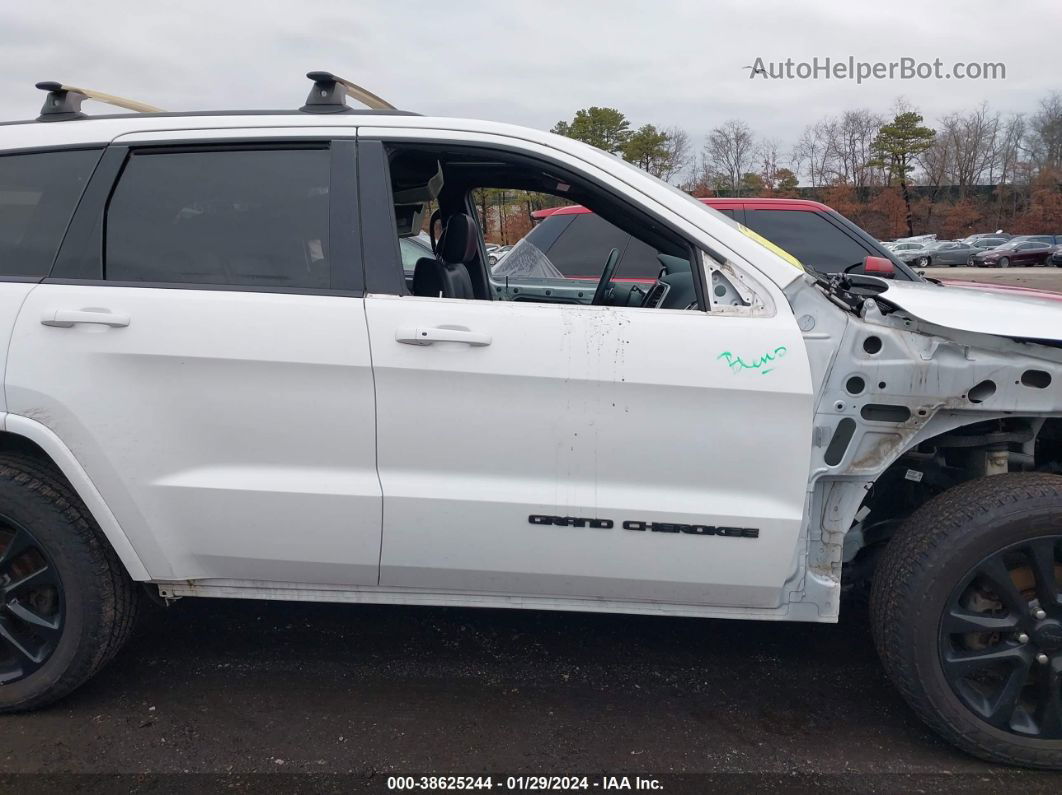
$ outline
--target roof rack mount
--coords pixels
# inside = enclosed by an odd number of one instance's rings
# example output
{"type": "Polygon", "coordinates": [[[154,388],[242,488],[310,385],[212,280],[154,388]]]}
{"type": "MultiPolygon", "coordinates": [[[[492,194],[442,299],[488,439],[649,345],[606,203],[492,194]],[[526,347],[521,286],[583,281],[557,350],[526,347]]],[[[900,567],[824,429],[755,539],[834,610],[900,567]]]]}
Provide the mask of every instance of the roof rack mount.
{"type": "Polygon", "coordinates": [[[398,110],[393,105],[365,89],[351,82],[326,71],[312,71],[307,73],[307,77],[314,82],[305,104],[300,110],[307,113],[342,113],[351,110],[345,101],[348,96],[374,110],[398,110]]]}
{"type": "Polygon", "coordinates": [[[161,109],[145,103],[93,90],[66,85],[55,81],[45,81],[36,83],[36,88],[49,92],[37,121],[58,121],[85,118],[86,114],[81,111],[81,105],[87,98],[137,112],[162,112],[161,109]]]}

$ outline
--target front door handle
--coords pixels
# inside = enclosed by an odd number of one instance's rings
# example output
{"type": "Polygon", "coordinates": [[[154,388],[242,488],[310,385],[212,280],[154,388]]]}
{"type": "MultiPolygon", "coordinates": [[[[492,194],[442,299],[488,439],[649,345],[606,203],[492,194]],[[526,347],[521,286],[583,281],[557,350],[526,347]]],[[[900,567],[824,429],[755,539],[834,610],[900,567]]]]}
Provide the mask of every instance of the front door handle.
{"type": "Polygon", "coordinates": [[[79,310],[57,309],[46,312],[41,320],[42,324],[48,326],[68,328],[78,324],[93,324],[114,327],[125,327],[130,325],[130,318],[128,314],[115,313],[105,309],[85,309],[79,310]]]}
{"type": "Polygon", "coordinates": [[[396,341],[406,344],[426,346],[438,342],[449,342],[462,343],[475,347],[483,347],[491,344],[493,338],[489,335],[475,332],[461,326],[441,326],[433,327],[400,328],[396,332],[396,341]]]}

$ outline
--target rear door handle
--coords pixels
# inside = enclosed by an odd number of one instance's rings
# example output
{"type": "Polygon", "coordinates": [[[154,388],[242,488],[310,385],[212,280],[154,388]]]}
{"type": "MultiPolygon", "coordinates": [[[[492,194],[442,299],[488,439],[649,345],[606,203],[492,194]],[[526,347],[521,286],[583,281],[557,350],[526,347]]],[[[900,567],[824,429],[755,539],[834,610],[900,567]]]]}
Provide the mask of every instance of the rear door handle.
{"type": "Polygon", "coordinates": [[[85,309],[79,310],[57,309],[46,312],[41,320],[42,324],[48,326],[68,328],[78,324],[93,324],[114,327],[125,327],[130,325],[130,317],[126,314],[116,313],[103,309],[85,309]]]}
{"type": "Polygon", "coordinates": [[[406,344],[426,346],[438,342],[450,342],[461,343],[476,347],[483,347],[491,344],[493,338],[489,335],[475,332],[463,327],[455,327],[442,326],[438,327],[427,327],[401,328],[396,331],[396,341],[406,344]]]}

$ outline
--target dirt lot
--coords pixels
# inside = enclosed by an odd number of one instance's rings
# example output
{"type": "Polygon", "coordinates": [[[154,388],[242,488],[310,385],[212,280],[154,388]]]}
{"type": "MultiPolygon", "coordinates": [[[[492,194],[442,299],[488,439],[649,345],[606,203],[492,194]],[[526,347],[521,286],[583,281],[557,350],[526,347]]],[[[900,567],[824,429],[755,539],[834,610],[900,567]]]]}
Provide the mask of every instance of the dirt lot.
{"type": "Polygon", "coordinates": [[[919,270],[931,278],[942,279],[956,279],[1013,285],[1037,289],[1062,292],[1062,269],[1045,267],[1000,269],[996,268],[976,268],[960,267],[954,268],[932,267],[919,270]]]}
{"type": "MultiPolygon", "coordinates": [[[[167,610],[154,609],[117,661],[69,700],[40,713],[0,718],[0,791],[362,791],[385,792],[389,774],[659,775],[666,792],[698,792],[706,789],[920,791],[1059,791],[1062,777],[1017,771],[982,763],[954,750],[921,725],[885,680],[858,610],[835,627],[601,615],[186,600],[167,610]]],[[[1062,291],[1062,270],[930,269],[930,275],[995,280],[1062,291]]]]}
{"type": "MultiPolygon", "coordinates": [[[[315,789],[351,790],[352,782],[385,792],[388,774],[714,774],[720,778],[668,778],[666,791],[694,791],[709,783],[733,781],[789,791],[795,786],[853,788],[866,790],[1048,788],[1062,779],[990,766],[955,751],[922,726],[886,682],[859,616],[837,625],[798,625],[603,615],[187,600],[163,612],[153,611],[130,645],[108,669],[72,697],[46,712],[0,718],[0,769],[8,773],[70,772],[139,774],[138,779],[78,778],[82,792],[149,783],[149,790],[189,780],[166,776],[184,771],[227,775],[225,786],[254,789],[300,783],[315,789]]],[[[30,784],[67,782],[27,776],[9,779],[23,789],[30,784]]]]}

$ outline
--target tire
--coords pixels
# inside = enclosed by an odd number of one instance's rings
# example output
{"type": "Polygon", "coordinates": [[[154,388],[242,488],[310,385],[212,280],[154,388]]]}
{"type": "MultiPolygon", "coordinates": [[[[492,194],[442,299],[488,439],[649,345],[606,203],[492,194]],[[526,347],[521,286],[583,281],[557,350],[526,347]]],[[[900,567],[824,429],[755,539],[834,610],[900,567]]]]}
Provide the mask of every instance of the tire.
{"type": "Polygon", "coordinates": [[[1008,268],[1010,264],[1010,261],[1008,257],[1003,257],[999,260],[998,267],[1003,268],[1008,268]]]}
{"type": "MultiPolygon", "coordinates": [[[[871,596],[871,625],[876,646],[888,676],[921,719],[955,746],[986,760],[1036,768],[1062,769],[1062,721],[1047,722],[1047,712],[1036,712],[1024,699],[1038,696],[1053,681],[1055,697],[1046,701],[1058,705],[1058,679],[1062,677],[1062,604],[1056,596],[1044,621],[1035,619],[1035,608],[1026,603],[1027,590],[1019,590],[1020,561],[1033,561],[1028,549],[1051,549],[1058,567],[1048,567],[1057,590],[1062,563],[1062,476],[1043,473],[1015,473],[988,477],[964,483],[934,498],[909,517],[887,545],[875,573],[871,596]],[[1013,602],[999,596],[1002,613],[977,613],[978,621],[997,621],[990,633],[965,634],[971,607],[962,606],[957,595],[983,594],[986,581],[978,577],[999,559],[1011,567],[998,582],[1011,584],[997,592],[1021,597],[1013,602]],[[1021,705],[1009,712],[999,711],[995,727],[964,700],[972,690],[989,686],[953,676],[958,669],[989,682],[1001,670],[1000,697],[973,701],[991,705],[1014,703],[1021,705]],[[1016,702],[1002,698],[1011,680],[1030,690],[1014,690],[1016,702]],[[1049,663],[1038,662],[1038,653],[1050,649],[1049,663]],[[1030,734],[1027,716],[1035,714],[1035,732],[1030,734]],[[955,632],[955,609],[961,612],[960,632],[955,632]],[[971,673],[966,667],[971,655],[977,657],[971,673]],[[1002,608],[1003,603],[1021,605],[1014,609],[1002,608]],[[971,638],[985,643],[969,645],[971,638]],[[1040,628],[1024,623],[1026,617],[1040,628]]],[[[990,584],[987,605],[994,605],[990,584]]]]}
{"type": "Polygon", "coordinates": [[[916,259],[916,267],[928,267],[931,263],[930,257],[923,256],[916,259]]]}
{"type": "Polygon", "coordinates": [[[29,458],[0,455],[0,584],[0,628],[8,633],[0,639],[0,677],[8,680],[0,686],[0,714],[41,708],[71,693],[108,663],[129,639],[136,621],[140,594],[82,502],[56,471],[29,458]],[[10,572],[21,567],[56,576],[56,585],[21,590],[14,596],[16,613],[12,607],[10,572]],[[54,626],[38,637],[49,641],[38,647],[27,646],[36,629],[25,620],[27,604],[38,618],[45,617],[54,626]],[[35,551],[8,555],[19,530],[20,547],[29,536],[35,551]],[[14,651],[9,638],[14,637],[40,659],[39,664],[14,651]]]}

